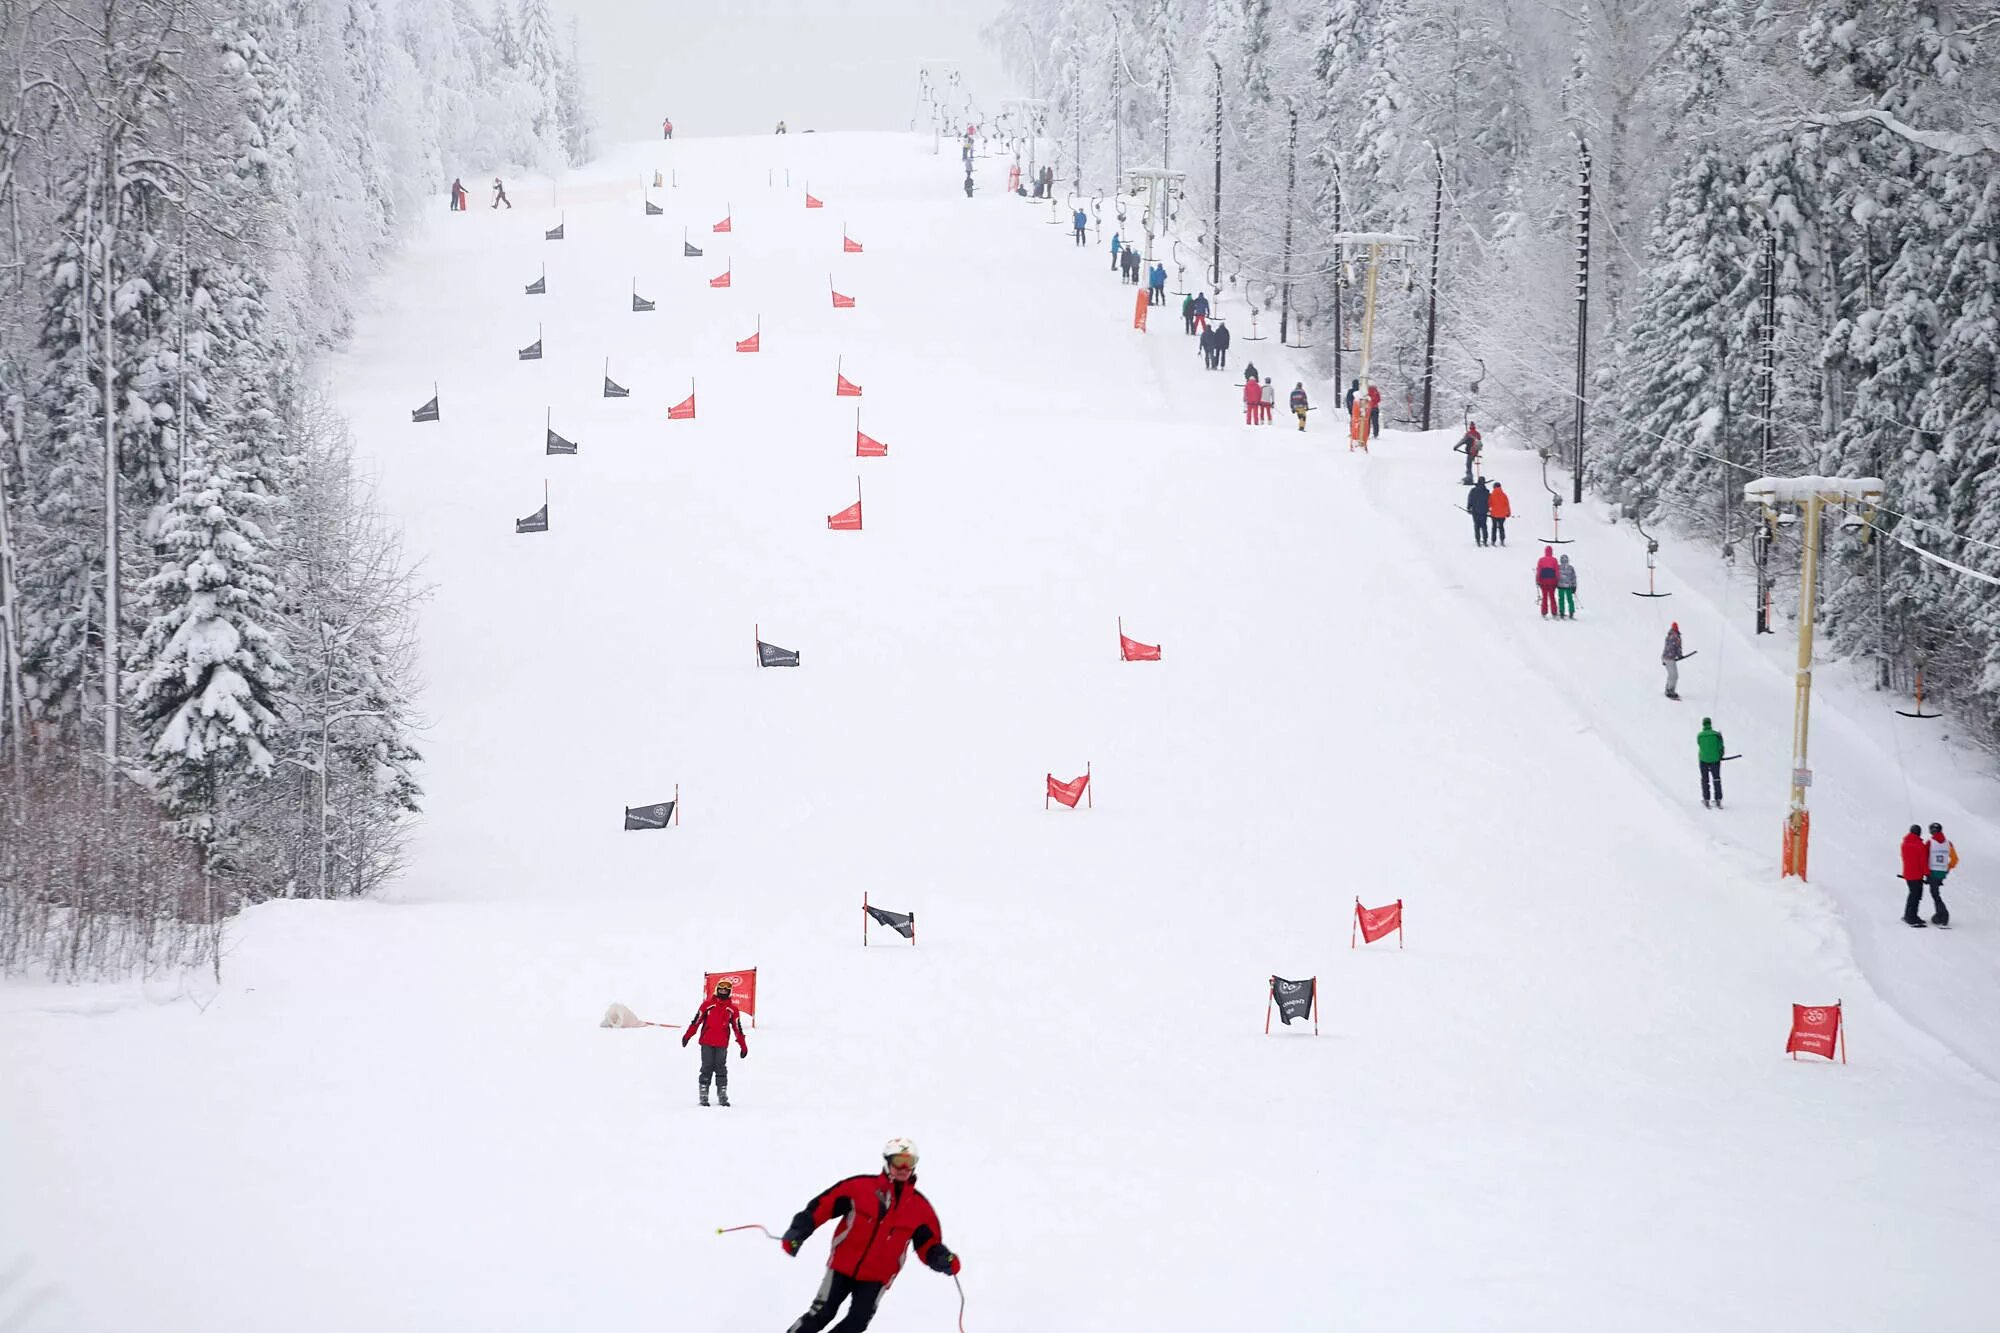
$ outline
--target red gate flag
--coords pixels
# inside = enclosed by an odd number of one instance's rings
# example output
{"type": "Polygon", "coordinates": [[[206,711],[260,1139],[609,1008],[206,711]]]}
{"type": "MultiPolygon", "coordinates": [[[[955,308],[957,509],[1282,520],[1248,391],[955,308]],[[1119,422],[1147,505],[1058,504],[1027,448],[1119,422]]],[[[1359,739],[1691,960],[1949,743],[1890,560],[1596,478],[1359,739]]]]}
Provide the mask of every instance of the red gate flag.
{"type": "Polygon", "coordinates": [[[862,396],[861,386],[847,379],[844,375],[837,372],[836,396],[862,396]]]}
{"type": "Polygon", "coordinates": [[[888,453],[886,445],[862,432],[857,427],[856,436],[856,457],[886,457],[888,453]]]}
{"type": "Polygon", "coordinates": [[[1830,1006],[1807,1006],[1794,1004],[1791,1030],[1785,1047],[1795,1061],[1798,1052],[1818,1055],[1830,1060],[1835,1058],[1837,1047],[1839,1060],[1846,1064],[1846,1058],[1841,1003],[1837,1001],[1830,1006]]]}
{"type": "Polygon", "coordinates": [[[739,352],[752,353],[761,351],[761,333],[760,331],[745,339],[739,340],[735,343],[735,350],[739,352]]]}
{"type": "Polygon", "coordinates": [[[750,1018],[755,1027],[757,978],[757,968],[704,973],[704,999],[712,995],[716,982],[728,980],[732,987],[732,998],[743,1015],[750,1018]]]}
{"type": "Polygon", "coordinates": [[[691,384],[691,393],[685,400],[670,407],[667,414],[669,420],[683,420],[696,419],[696,398],[691,384]]]}
{"type": "Polygon", "coordinates": [[[831,295],[833,308],[855,308],[855,298],[833,291],[831,295]]]}
{"type": "Polygon", "coordinates": [[[1122,632],[1122,617],[1118,621],[1121,661],[1161,661],[1161,650],[1159,645],[1148,645],[1128,637],[1122,632]]]}
{"type": "Polygon", "coordinates": [[[1146,289],[1142,286],[1137,293],[1133,323],[1133,328],[1139,331],[1145,331],[1147,327],[1147,322],[1149,295],[1146,289]]]}
{"type": "Polygon", "coordinates": [[[1050,774],[1046,775],[1047,788],[1045,798],[1045,808],[1051,798],[1073,810],[1080,799],[1085,797],[1090,779],[1088,767],[1086,774],[1067,782],[1058,781],[1050,774]]]}
{"type": "Polygon", "coordinates": [[[726,217],[712,226],[712,231],[718,233],[728,233],[733,231],[731,216],[724,216],[726,217]]]}
{"type": "Polygon", "coordinates": [[[808,192],[805,196],[805,207],[809,209],[823,208],[823,203],[808,192]]]}
{"type": "Polygon", "coordinates": [[[729,288],[732,284],[733,263],[730,268],[726,268],[723,274],[710,279],[709,284],[712,288],[729,288]]]}
{"type": "Polygon", "coordinates": [[[842,248],[844,253],[863,253],[863,244],[843,234],[842,248]]]}
{"type": "Polygon", "coordinates": [[[827,523],[829,530],[844,531],[863,531],[862,495],[860,479],[857,475],[857,499],[854,504],[828,517],[827,523]]]}
{"type": "MultiPolygon", "coordinates": [[[[1393,932],[1397,934],[1400,949],[1403,943],[1402,900],[1397,900],[1392,904],[1377,908],[1365,908],[1356,897],[1354,925],[1358,927],[1362,941],[1372,944],[1393,932]]],[[[1354,947],[1353,933],[1351,929],[1350,948],[1354,947]]]]}

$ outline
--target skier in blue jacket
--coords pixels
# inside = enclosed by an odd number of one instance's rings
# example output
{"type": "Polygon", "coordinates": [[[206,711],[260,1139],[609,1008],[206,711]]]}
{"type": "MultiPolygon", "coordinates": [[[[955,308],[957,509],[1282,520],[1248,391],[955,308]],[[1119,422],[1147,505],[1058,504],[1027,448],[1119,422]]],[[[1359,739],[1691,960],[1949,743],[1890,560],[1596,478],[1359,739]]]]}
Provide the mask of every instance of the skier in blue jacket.
{"type": "Polygon", "coordinates": [[[1150,293],[1150,304],[1165,304],[1167,275],[1164,263],[1155,264],[1151,274],[1150,293]]]}
{"type": "Polygon", "coordinates": [[[1079,208],[1073,214],[1073,222],[1075,245],[1082,246],[1086,244],[1086,231],[1088,220],[1086,212],[1079,208]]]}
{"type": "Polygon", "coordinates": [[[1196,295],[1192,308],[1197,331],[1206,331],[1210,304],[1204,292],[1196,295]]]}
{"type": "Polygon", "coordinates": [[[1120,235],[1115,231],[1110,244],[1111,266],[1114,271],[1120,269],[1120,258],[1123,245],[1120,235]]]}

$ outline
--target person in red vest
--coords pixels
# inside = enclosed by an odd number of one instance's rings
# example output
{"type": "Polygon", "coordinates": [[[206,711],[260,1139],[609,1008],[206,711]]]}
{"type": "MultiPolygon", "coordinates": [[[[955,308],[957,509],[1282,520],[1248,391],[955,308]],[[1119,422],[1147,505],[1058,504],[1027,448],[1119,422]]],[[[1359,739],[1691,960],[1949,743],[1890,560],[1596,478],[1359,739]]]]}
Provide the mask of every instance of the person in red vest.
{"type": "Polygon", "coordinates": [[[1560,575],[1560,566],[1554,555],[1552,546],[1545,546],[1545,554],[1537,563],[1535,569],[1535,580],[1540,593],[1540,608],[1544,619],[1556,614],[1557,608],[1556,594],[1560,575]]]}
{"type": "Polygon", "coordinates": [[[793,1219],[780,1241],[787,1255],[795,1256],[818,1227],[839,1217],[825,1276],[806,1313],[791,1325],[787,1333],[816,1333],[829,1325],[844,1300],[849,1308],[835,1333],[858,1333],[870,1324],[880,1299],[899,1274],[909,1248],[935,1272],[957,1276],[961,1260],[942,1243],[940,1221],[928,1200],[918,1191],[914,1171],[918,1155],[914,1144],[906,1138],[892,1138],[883,1148],[883,1172],[844,1179],[816,1196],[793,1219]]]}
{"type": "Polygon", "coordinates": [[[1912,823],[1901,844],[1901,877],[1906,882],[1907,893],[1903,924],[1914,927],[1925,927],[1927,923],[1921,917],[1921,905],[1929,867],[1929,854],[1920,825],[1912,823]]]}
{"type": "Polygon", "coordinates": [[[1261,418],[1262,402],[1262,386],[1256,378],[1246,378],[1243,391],[1243,395],[1246,411],[1246,424],[1257,424],[1261,418]]]}
{"type": "Polygon", "coordinates": [[[663,118],[663,135],[666,140],[671,140],[673,137],[673,123],[670,118],[663,118]]]}
{"type": "Polygon", "coordinates": [[[702,1002],[681,1040],[683,1048],[699,1033],[701,1061],[698,1081],[699,1105],[708,1107],[711,1078],[715,1082],[718,1104],[723,1107],[730,1106],[727,1090],[728,1076],[726,1067],[727,1047],[732,1033],[738,1044],[741,1057],[747,1059],[747,1044],[741,1024],[740,1013],[732,997],[733,985],[728,979],[717,981],[712,996],[702,1002]]]}

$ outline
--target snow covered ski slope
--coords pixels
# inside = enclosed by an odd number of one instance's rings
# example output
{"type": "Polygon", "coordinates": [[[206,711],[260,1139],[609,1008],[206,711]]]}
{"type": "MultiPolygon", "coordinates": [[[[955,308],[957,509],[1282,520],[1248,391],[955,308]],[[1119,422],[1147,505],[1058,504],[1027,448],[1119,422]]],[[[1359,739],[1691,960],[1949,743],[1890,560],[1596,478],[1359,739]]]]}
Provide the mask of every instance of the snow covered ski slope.
{"type": "MultiPolygon", "coordinates": [[[[639,144],[558,183],[510,182],[515,208],[430,218],[332,379],[436,595],[423,609],[429,808],[406,878],[381,902],[268,904],[239,922],[222,984],[0,990],[0,1156],[0,1317],[30,1331],[783,1330],[818,1285],[827,1232],[793,1260],[742,1223],[772,1227],[904,1134],[963,1271],[967,1333],[1247,1329],[1990,1330],[1983,1257],[2000,1250],[2000,1020],[1991,785],[1827,685],[1811,886],[1774,877],[1789,682],[1780,646],[1741,634],[1744,597],[1666,559],[1667,603],[1629,598],[1644,563],[1630,531],[1576,522],[1580,619],[1538,621],[1529,578],[1543,514],[1531,454],[1493,450],[1517,505],[1509,550],[1472,547],[1446,431],[1351,456],[1324,410],[1308,430],[1241,425],[1239,364],[1247,352],[1286,392],[1305,370],[1238,337],[1228,370],[1209,374],[1167,310],[1139,335],[1101,237],[1082,249],[982,161],[982,193],[963,198],[955,159],[910,136],[831,135],[639,144]],[[726,1109],[695,1106],[695,1057],[664,1030],[595,1027],[611,1000],[676,1029],[695,1011],[703,971],[758,967],[758,1015],[726,1109]],[[1911,818],[1942,818],[1963,852],[1950,935],[1899,926],[1894,842],[1911,818]],[[1845,1001],[1851,1064],[1784,1059],[1791,1003],[1845,1001]],[[1694,730],[1711,713],[1737,751],[1725,811],[1695,804],[1694,730]],[[1264,1022],[1271,975],[1319,978],[1320,1033],[1264,1022]],[[1406,946],[1347,947],[1355,899],[1406,903],[1406,946]],[[1680,705],[1659,697],[1665,619],[1689,635],[1680,705]],[[861,946],[861,899],[919,918],[915,947],[879,926],[861,946]],[[679,826],[624,832],[622,812],[678,793],[679,826]],[[1045,809],[1045,783],[1089,768],[1087,807],[1045,809]],[[800,653],[798,668],[759,669],[756,638],[800,653]],[[1162,659],[1119,661],[1118,621],[1162,659]],[[830,530],[860,479],[861,530],[830,530]],[[410,422],[437,385],[439,421],[410,422]]],[[[913,1263],[883,1301],[876,1331],[954,1329],[958,1291],[913,1263]]]]}

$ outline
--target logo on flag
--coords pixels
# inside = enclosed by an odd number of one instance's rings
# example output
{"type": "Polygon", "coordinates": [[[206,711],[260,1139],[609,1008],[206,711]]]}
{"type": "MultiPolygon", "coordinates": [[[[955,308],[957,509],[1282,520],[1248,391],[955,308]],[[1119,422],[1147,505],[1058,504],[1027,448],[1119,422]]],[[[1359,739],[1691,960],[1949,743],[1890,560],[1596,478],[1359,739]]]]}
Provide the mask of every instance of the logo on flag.
{"type": "Polygon", "coordinates": [[[760,667],[797,667],[800,663],[800,655],[798,651],[785,649],[765,642],[760,639],[756,642],[760,667]]]}
{"type": "Polygon", "coordinates": [[[858,501],[835,514],[828,516],[827,523],[829,529],[839,531],[863,531],[862,502],[858,501]]]}
{"type": "Polygon", "coordinates": [[[1288,1025],[1296,1019],[1303,1020],[1311,1017],[1316,999],[1316,977],[1299,981],[1289,980],[1273,976],[1271,980],[1271,1000],[1278,1012],[1281,1023],[1288,1025]]]}
{"type": "Polygon", "coordinates": [[[757,968],[704,973],[703,999],[712,996],[716,983],[726,980],[731,983],[732,997],[742,1015],[754,1019],[756,1011],[757,968]]]}
{"type": "Polygon", "coordinates": [[[629,390],[625,387],[618,384],[607,375],[604,379],[603,388],[603,397],[609,399],[616,398],[620,399],[629,397],[629,390]]]}
{"type": "Polygon", "coordinates": [[[624,830],[665,829],[672,820],[676,801],[667,801],[638,807],[626,807],[624,811],[624,830]]]}
{"type": "Polygon", "coordinates": [[[1398,900],[1392,904],[1376,908],[1363,907],[1357,897],[1355,904],[1355,918],[1362,940],[1371,944],[1394,932],[1400,936],[1402,928],[1402,901],[1398,900]]]}
{"type": "Polygon", "coordinates": [[[551,429],[546,429],[546,440],[545,453],[549,455],[576,455],[577,445],[551,429]]]}
{"type": "Polygon", "coordinates": [[[546,504],[528,518],[516,519],[516,533],[520,534],[546,532],[549,528],[548,504],[546,504]]]}

